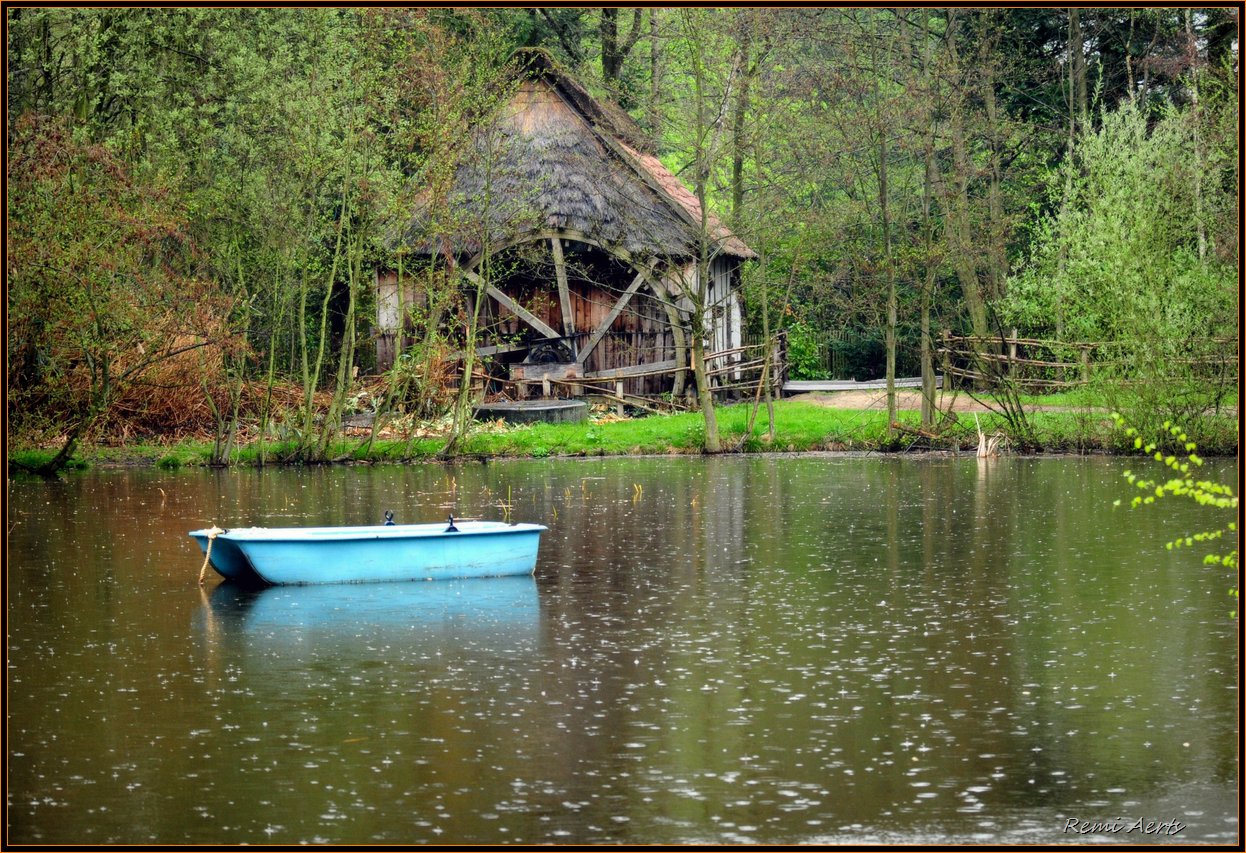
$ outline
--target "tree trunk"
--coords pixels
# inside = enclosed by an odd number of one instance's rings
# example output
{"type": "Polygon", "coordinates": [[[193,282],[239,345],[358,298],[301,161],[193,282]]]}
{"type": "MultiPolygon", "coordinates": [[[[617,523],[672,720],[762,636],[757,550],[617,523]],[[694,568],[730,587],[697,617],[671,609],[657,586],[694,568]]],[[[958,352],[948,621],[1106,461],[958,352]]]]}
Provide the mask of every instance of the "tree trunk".
{"type": "Polygon", "coordinates": [[[922,219],[925,242],[925,277],[920,296],[922,402],[921,407],[921,418],[922,428],[930,429],[934,422],[936,387],[933,360],[933,343],[931,335],[931,312],[934,292],[937,280],[937,266],[934,255],[934,227],[932,213],[932,197],[934,185],[934,131],[933,114],[926,144],[925,180],[923,184],[922,219]]]}
{"type": "Polygon", "coordinates": [[[1199,60],[1197,53],[1197,44],[1193,30],[1191,10],[1187,8],[1184,12],[1185,30],[1190,49],[1193,54],[1191,58],[1190,82],[1192,115],[1190,120],[1192,124],[1195,150],[1194,187],[1195,220],[1197,231],[1197,248],[1200,262],[1205,262],[1208,248],[1207,230],[1203,214],[1203,194],[1202,189],[1205,154],[1202,136],[1199,82],[1200,75],[1199,60]]]}
{"type": "Polygon", "coordinates": [[[619,54],[618,37],[617,8],[606,7],[601,9],[600,20],[601,64],[604,81],[612,87],[617,85],[622,65],[623,57],[619,54]]]}
{"type": "Polygon", "coordinates": [[[328,460],[331,440],[338,432],[345,403],[354,378],[354,360],[356,336],[356,309],[358,292],[362,275],[362,235],[358,232],[353,234],[347,257],[348,302],[333,394],[329,409],[324,418],[317,448],[317,460],[328,460]]]}
{"type": "Polygon", "coordinates": [[[892,424],[896,422],[896,402],[895,375],[897,323],[897,292],[895,274],[893,269],[889,211],[888,150],[885,131],[880,127],[879,144],[879,200],[882,228],[882,242],[884,273],[887,279],[887,318],[885,332],[885,347],[886,351],[885,368],[887,411],[887,435],[890,440],[893,434],[892,424]]]}
{"type": "Polygon", "coordinates": [[[1084,41],[1080,21],[1080,11],[1076,8],[1069,8],[1069,42],[1071,77],[1072,86],[1071,93],[1077,130],[1084,131],[1088,123],[1088,104],[1086,66],[1084,51],[1084,41]]]}
{"type": "Polygon", "coordinates": [[[649,131],[656,152],[660,146],[662,135],[662,128],[660,103],[659,51],[658,12],[656,8],[649,8],[649,44],[650,52],[649,59],[650,85],[648,111],[649,131]]]}
{"type": "MultiPolygon", "coordinates": [[[[695,46],[691,62],[693,97],[693,130],[692,159],[694,190],[700,209],[697,259],[691,288],[684,286],[684,292],[693,304],[690,324],[692,365],[698,401],[705,422],[705,451],[710,454],[722,451],[709,375],[705,363],[705,339],[709,329],[711,271],[708,194],[710,177],[718,160],[720,138],[715,106],[711,104],[706,88],[707,81],[705,55],[694,52],[703,49],[695,26],[693,13],[686,9],[682,12],[687,29],[686,35],[691,36],[695,46]]],[[[724,90],[729,92],[731,84],[729,80],[724,90]]]]}
{"type": "Polygon", "coordinates": [[[732,150],[731,173],[731,221],[738,226],[743,210],[745,153],[747,145],[746,138],[746,123],[752,74],[752,49],[753,21],[747,10],[741,10],[741,31],[737,49],[737,61],[741,70],[740,80],[736,98],[732,108],[732,132],[731,142],[732,150]]]}
{"type": "Polygon", "coordinates": [[[638,40],[641,31],[642,11],[638,8],[633,10],[631,32],[620,41],[618,25],[618,9],[611,7],[601,8],[600,29],[602,77],[607,86],[616,96],[620,105],[626,110],[632,106],[631,99],[622,84],[622,71],[625,60],[638,40]]]}
{"type": "Polygon", "coordinates": [[[987,238],[987,289],[989,298],[995,300],[1002,299],[1008,270],[1006,244],[1007,230],[1002,198],[1003,169],[1002,162],[1002,147],[1003,131],[996,103],[994,73],[988,57],[983,57],[982,95],[988,122],[989,162],[988,185],[988,209],[989,231],[987,238]]]}
{"type": "Polygon", "coordinates": [[[962,119],[957,116],[957,109],[953,107],[950,125],[952,136],[954,174],[951,179],[953,184],[950,188],[948,182],[935,165],[936,182],[945,201],[944,240],[960,285],[974,336],[986,337],[989,333],[986,312],[979,275],[974,257],[969,217],[968,182],[967,172],[969,165],[965,145],[962,119]]]}
{"type": "Polygon", "coordinates": [[[948,189],[943,179],[945,203],[945,239],[960,285],[974,336],[986,337],[989,333],[985,303],[974,251],[971,228],[968,188],[972,166],[968,153],[964,121],[964,100],[968,97],[956,49],[956,16],[950,13],[945,43],[954,68],[960,72],[954,75],[954,83],[960,91],[952,91],[948,118],[952,149],[952,186],[948,189]]]}
{"type": "Polygon", "coordinates": [[[920,318],[921,330],[920,350],[922,395],[921,406],[921,423],[923,428],[930,429],[934,423],[935,400],[937,392],[933,361],[933,353],[931,331],[931,308],[933,285],[933,266],[927,269],[927,281],[921,292],[921,314],[920,318]]]}
{"type": "Polygon", "coordinates": [[[720,453],[722,448],[708,373],[705,358],[704,338],[700,330],[694,331],[691,351],[698,401],[705,423],[705,444],[704,449],[706,453],[720,453]]]}
{"type": "Polygon", "coordinates": [[[34,473],[46,476],[50,476],[55,474],[66,465],[77,447],[81,434],[85,431],[84,427],[80,426],[71,432],[58,452],[53,458],[34,469],[34,473]]]}
{"type": "Polygon", "coordinates": [[[482,305],[488,297],[487,291],[490,272],[490,259],[487,252],[479,267],[480,272],[468,278],[476,285],[469,312],[464,347],[463,366],[459,385],[452,411],[452,424],[451,433],[445,445],[439,453],[440,458],[451,458],[457,454],[460,446],[468,431],[472,416],[471,395],[476,356],[476,342],[478,337],[480,316],[482,305]]]}
{"type": "Polygon", "coordinates": [[[336,230],[335,245],[326,286],[326,292],[321,306],[320,333],[314,369],[309,366],[309,349],[305,319],[307,294],[306,279],[305,275],[300,304],[300,328],[304,390],[304,406],[299,455],[309,462],[316,458],[307,459],[316,443],[313,434],[314,412],[314,394],[319,382],[326,347],[327,327],[330,300],[341,257],[344,228],[349,214],[348,194],[349,186],[349,169],[344,175],[341,195],[342,203],[336,230]]]}
{"type": "MultiPolygon", "coordinates": [[[[762,310],[764,355],[767,365],[778,364],[774,353],[775,347],[770,320],[769,291],[769,283],[768,278],[765,274],[765,256],[759,257],[759,267],[762,272],[762,310]]],[[[776,427],[774,413],[774,387],[780,378],[772,368],[764,390],[768,419],[768,438],[772,443],[776,436],[776,427]]]]}

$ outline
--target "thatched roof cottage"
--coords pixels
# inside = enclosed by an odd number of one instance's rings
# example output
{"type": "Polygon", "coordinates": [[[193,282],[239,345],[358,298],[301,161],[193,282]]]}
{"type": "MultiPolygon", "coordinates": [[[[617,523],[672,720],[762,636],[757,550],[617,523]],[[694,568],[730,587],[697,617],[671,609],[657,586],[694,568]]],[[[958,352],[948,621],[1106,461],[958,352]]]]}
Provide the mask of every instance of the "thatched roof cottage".
{"type": "MultiPolygon", "coordinates": [[[[738,289],[740,263],[755,254],[708,212],[703,213],[695,196],[659,161],[638,125],[620,108],[594,98],[540,50],[520,53],[521,74],[505,109],[475,135],[473,156],[456,170],[448,210],[456,222],[435,221],[426,204],[415,211],[399,242],[414,258],[446,257],[467,280],[486,284],[478,351],[514,379],[579,377],[612,383],[623,381],[630,396],[682,393],[686,383],[688,318],[695,307],[690,295],[706,292],[710,352],[740,346],[743,321],[738,289]],[[698,290],[696,278],[698,251],[709,257],[710,283],[698,290]]],[[[383,370],[393,363],[402,308],[421,298],[407,281],[400,289],[396,271],[378,273],[378,366],[383,370]]]]}

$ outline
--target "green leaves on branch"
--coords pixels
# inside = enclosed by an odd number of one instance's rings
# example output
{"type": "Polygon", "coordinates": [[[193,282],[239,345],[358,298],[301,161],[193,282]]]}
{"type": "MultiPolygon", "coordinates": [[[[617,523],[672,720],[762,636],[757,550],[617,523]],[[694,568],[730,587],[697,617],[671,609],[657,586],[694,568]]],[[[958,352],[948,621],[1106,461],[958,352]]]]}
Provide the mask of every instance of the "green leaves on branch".
{"type": "MultiPolygon", "coordinates": [[[[1162,482],[1142,477],[1127,469],[1122,476],[1141,492],[1130,501],[1131,508],[1153,504],[1164,497],[1185,497],[1203,506],[1233,511],[1235,518],[1239,500],[1230,485],[1208,480],[1196,480],[1188,474],[1192,468],[1202,467],[1203,461],[1195,452],[1196,446],[1179,426],[1165,420],[1163,426],[1170,439],[1179,442],[1184,450],[1184,459],[1175,454],[1165,455],[1154,442],[1144,444],[1136,429],[1128,425],[1119,413],[1113,412],[1112,417],[1117,427],[1134,439],[1134,447],[1150,455],[1179,475],[1162,482]]],[[[1236,537],[1237,529],[1236,521],[1231,521],[1221,528],[1203,531],[1176,538],[1166,543],[1166,548],[1171,551],[1226,539],[1226,533],[1236,537]]],[[[1226,552],[1206,554],[1203,565],[1219,565],[1236,573],[1238,566],[1238,551],[1236,547],[1226,552]]],[[[1232,588],[1229,593],[1236,599],[1238,595],[1237,588],[1232,588]]],[[[1114,506],[1122,504],[1118,498],[1114,506]]]]}

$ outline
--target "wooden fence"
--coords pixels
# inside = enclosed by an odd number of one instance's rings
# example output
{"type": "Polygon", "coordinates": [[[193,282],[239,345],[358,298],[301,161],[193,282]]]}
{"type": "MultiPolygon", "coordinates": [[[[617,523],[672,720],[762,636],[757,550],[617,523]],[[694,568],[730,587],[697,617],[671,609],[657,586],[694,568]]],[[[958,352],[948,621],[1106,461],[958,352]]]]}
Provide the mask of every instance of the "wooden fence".
{"type": "MultiPolygon", "coordinates": [[[[1015,329],[1010,336],[989,337],[957,336],[945,330],[936,351],[941,371],[950,384],[988,386],[1006,380],[1021,388],[1038,392],[1058,391],[1083,386],[1096,379],[1108,376],[1119,382],[1133,381],[1135,362],[1127,344],[1112,342],[1061,341],[1020,337],[1015,329]]],[[[1185,354],[1165,358],[1164,363],[1173,367],[1182,366],[1196,376],[1236,382],[1238,373],[1238,341],[1234,339],[1207,338],[1188,342],[1185,354]]]]}
{"type": "MultiPolygon", "coordinates": [[[[817,377],[805,377],[843,379],[851,378],[852,366],[845,354],[846,350],[863,344],[865,337],[858,332],[845,328],[823,332],[815,346],[815,352],[813,360],[817,366],[817,377]]],[[[760,345],[764,338],[759,334],[745,334],[744,343],[748,345],[760,345]]]]}
{"type": "MultiPolygon", "coordinates": [[[[803,342],[804,351],[798,353],[793,345],[789,368],[790,380],[846,380],[867,381],[883,378],[885,371],[885,344],[880,329],[873,335],[855,327],[817,331],[817,341],[812,343],[806,338],[803,342]]],[[[914,375],[920,371],[920,339],[910,334],[897,340],[896,369],[898,374],[914,375]]],[[[759,343],[761,335],[745,337],[745,343],[759,343]]]]}
{"type": "MultiPolygon", "coordinates": [[[[516,396],[522,398],[532,391],[548,397],[556,386],[575,396],[593,397],[620,407],[626,405],[650,411],[669,411],[696,408],[695,385],[690,368],[678,365],[673,361],[665,361],[651,365],[640,365],[601,372],[589,377],[564,376],[557,378],[543,377],[510,382],[515,388],[516,396]],[[682,371],[685,375],[684,394],[676,399],[625,393],[626,381],[637,377],[673,375],[682,371]]],[[[706,354],[706,368],[712,384],[712,393],[720,399],[728,400],[763,395],[767,385],[775,397],[780,396],[783,383],[786,378],[786,337],[781,333],[772,338],[768,346],[764,341],[706,354]]]]}

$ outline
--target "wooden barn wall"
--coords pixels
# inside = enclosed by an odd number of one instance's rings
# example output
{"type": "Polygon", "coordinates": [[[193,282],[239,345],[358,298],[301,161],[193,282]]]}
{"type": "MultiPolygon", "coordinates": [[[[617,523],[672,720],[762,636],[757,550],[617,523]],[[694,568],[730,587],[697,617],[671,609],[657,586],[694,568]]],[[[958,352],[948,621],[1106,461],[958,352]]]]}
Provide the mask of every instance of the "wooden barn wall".
{"type": "MultiPolygon", "coordinates": [[[[712,259],[709,272],[711,278],[708,296],[712,333],[711,352],[720,352],[740,348],[743,342],[743,314],[738,289],[738,265],[726,257],[720,256],[712,259]]],[[[728,357],[730,361],[741,361],[739,354],[728,357]]],[[[740,374],[734,373],[731,378],[738,380],[740,374]]]]}
{"type": "Polygon", "coordinates": [[[378,373],[392,368],[399,351],[398,330],[402,313],[401,295],[399,291],[397,272],[375,272],[377,316],[376,321],[376,360],[378,373]]]}
{"type": "MultiPolygon", "coordinates": [[[[675,340],[662,304],[647,287],[639,289],[585,362],[584,372],[594,372],[674,360],[676,356],[675,340]]],[[[738,268],[731,259],[716,258],[711,267],[710,305],[711,311],[710,351],[730,350],[741,345],[743,317],[738,292],[738,268]]],[[[409,335],[398,341],[399,320],[408,304],[418,297],[408,279],[400,292],[395,271],[381,271],[376,274],[377,312],[377,368],[382,371],[391,367],[401,349],[412,344],[409,335]]],[[[631,280],[610,282],[605,288],[579,279],[568,282],[578,344],[582,346],[611,310],[631,280]]],[[[515,278],[500,289],[551,327],[560,331],[563,326],[556,285],[541,278],[515,278]]],[[[540,341],[541,335],[494,299],[487,299],[481,314],[481,346],[540,341]]],[[[632,377],[623,380],[625,393],[638,396],[655,396],[670,392],[674,378],[669,375],[632,377]]],[[[498,355],[499,362],[512,363],[524,360],[525,352],[498,355]]],[[[613,387],[613,380],[601,383],[613,387]]]]}
{"type": "MultiPolygon", "coordinates": [[[[590,354],[584,365],[586,373],[660,362],[675,359],[675,343],[662,304],[644,288],[640,288],[590,354]]],[[[585,345],[593,332],[607,317],[627,283],[621,283],[614,287],[600,287],[582,282],[570,282],[568,287],[579,347],[585,345]]],[[[482,315],[482,328],[490,331],[482,338],[481,345],[499,345],[518,339],[540,340],[539,334],[509,310],[490,299],[482,315]]],[[[525,286],[502,288],[504,292],[552,328],[562,330],[563,324],[556,290],[525,286]]],[[[630,377],[624,381],[624,392],[640,396],[656,395],[669,391],[673,381],[671,376],[630,377]]],[[[513,360],[520,361],[524,355],[516,353],[513,360]]]]}
{"type": "Polygon", "coordinates": [[[408,323],[399,341],[399,325],[404,323],[409,309],[414,304],[425,305],[426,295],[409,277],[405,278],[400,290],[396,271],[374,271],[376,299],[376,322],[374,331],[376,340],[376,369],[378,373],[390,369],[402,351],[413,344],[412,331],[408,323]]]}

